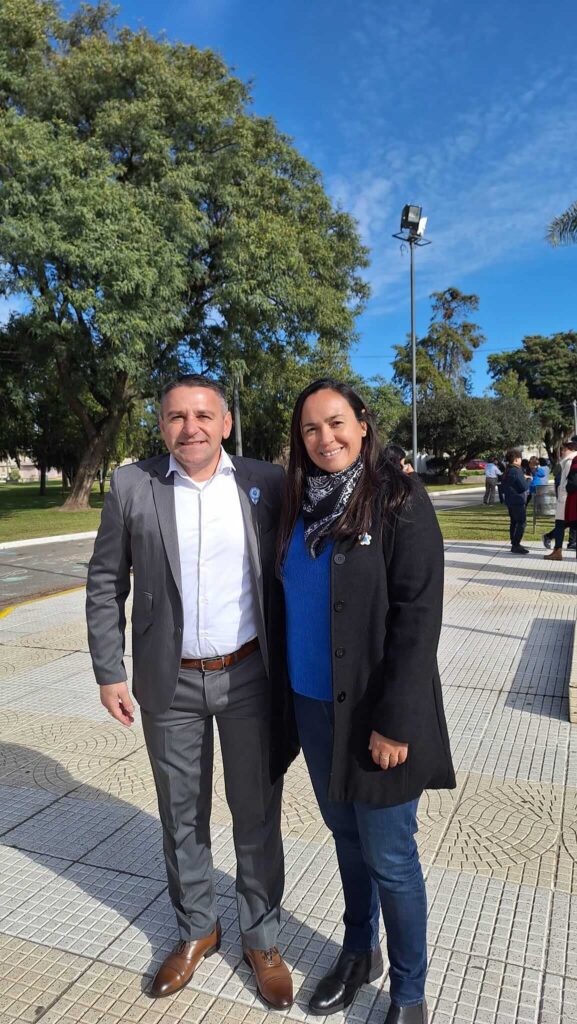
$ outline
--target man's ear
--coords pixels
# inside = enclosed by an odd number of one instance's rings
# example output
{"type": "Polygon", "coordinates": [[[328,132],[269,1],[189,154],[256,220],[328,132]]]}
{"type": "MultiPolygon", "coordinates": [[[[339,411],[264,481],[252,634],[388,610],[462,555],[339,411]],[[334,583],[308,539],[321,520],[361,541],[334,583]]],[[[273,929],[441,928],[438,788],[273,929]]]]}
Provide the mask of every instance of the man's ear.
{"type": "Polygon", "coordinates": [[[223,439],[228,439],[231,433],[233,424],[231,411],[229,409],[225,414],[223,424],[223,439]]]}

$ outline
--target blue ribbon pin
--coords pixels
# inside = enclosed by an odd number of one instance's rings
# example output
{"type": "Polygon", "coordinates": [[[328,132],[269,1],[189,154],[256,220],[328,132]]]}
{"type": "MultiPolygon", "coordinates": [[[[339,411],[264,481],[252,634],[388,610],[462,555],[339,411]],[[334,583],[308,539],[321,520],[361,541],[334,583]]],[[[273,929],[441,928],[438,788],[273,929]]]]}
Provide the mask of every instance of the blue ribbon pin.
{"type": "Polygon", "coordinates": [[[253,504],[255,505],[260,501],[261,492],[258,487],[252,487],[249,492],[249,496],[253,504]]]}

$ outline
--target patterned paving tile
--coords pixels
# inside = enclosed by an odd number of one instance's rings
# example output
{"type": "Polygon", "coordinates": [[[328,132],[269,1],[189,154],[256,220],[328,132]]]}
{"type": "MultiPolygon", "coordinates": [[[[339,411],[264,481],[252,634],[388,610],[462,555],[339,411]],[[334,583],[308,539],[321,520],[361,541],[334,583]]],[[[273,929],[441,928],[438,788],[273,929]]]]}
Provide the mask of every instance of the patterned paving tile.
{"type": "Polygon", "coordinates": [[[497,692],[478,690],[470,691],[463,687],[453,686],[444,686],[443,696],[454,766],[457,771],[468,771],[471,767],[495,709],[499,696],[497,692]]]}
{"type": "Polygon", "coordinates": [[[530,885],[550,887],[555,877],[563,802],[563,790],[558,787],[470,775],[458,807],[436,855],[435,864],[453,869],[530,885]]]}
{"type": "MultiPolygon", "coordinates": [[[[100,958],[108,963],[129,969],[149,978],[153,976],[164,959],[179,940],[175,915],[167,894],[163,891],[103,952],[100,958]]],[[[202,961],[195,973],[192,983],[193,987],[203,991],[218,994],[229,978],[241,959],[241,950],[238,930],[236,900],[218,896],[218,913],[222,930],[222,941],[219,953],[202,961]]]]}
{"type": "Polygon", "coordinates": [[[552,895],[552,908],[548,942],[546,969],[553,973],[557,973],[570,978],[577,982],[577,896],[558,891],[552,895]]]}
{"type": "Polygon", "coordinates": [[[148,756],[144,750],[138,750],[128,756],[109,764],[86,784],[75,790],[72,795],[74,799],[83,799],[127,803],[157,817],[157,797],[148,756]]]}
{"type": "Polygon", "coordinates": [[[2,685],[2,692],[20,692],[33,687],[39,695],[46,688],[88,670],[91,664],[89,653],[58,651],[14,645],[6,645],[2,643],[0,649],[4,660],[17,659],[17,670],[14,677],[10,676],[4,679],[2,685]],[[37,653],[48,658],[47,662],[33,663],[37,653]]]}
{"type": "Polygon", "coordinates": [[[75,955],[51,949],[29,941],[0,934],[0,1021],[4,1012],[14,1020],[35,1023],[69,988],[90,967],[90,961],[75,955]],[[25,985],[23,981],[23,967],[25,967],[25,985]]]}
{"type": "Polygon", "coordinates": [[[37,632],[30,632],[24,633],[18,638],[17,645],[21,647],[28,647],[48,649],[63,651],[81,651],[88,652],[88,643],[85,623],[81,618],[73,622],[64,625],[60,623],[56,624],[37,632]]]}
{"type": "Polygon", "coordinates": [[[112,865],[123,871],[143,877],[166,881],[166,872],[162,844],[162,832],[159,820],[148,814],[137,813],[134,817],[112,834],[80,858],[81,862],[99,867],[108,868],[112,865]]]}
{"type": "Polygon", "coordinates": [[[70,866],[70,861],[44,855],[40,857],[15,849],[0,845],[0,930],[4,930],[1,923],[6,916],[40,893],[70,866]]]}
{"type": "Polygon", "coordinates": [[[539,1024],[566,1024],[577,1021],[577,981],[572,978],[564,978],[557,974],[549,973],[544,976],[540,1013],[539,1018],[539,1024]]]}
{"type": "Polygon", "coordinates": [[[14,676],[18,676],[37,666],[45,665],[62,657],[61,652],[51,650],[23,648],[5,645],[0,642],[0,677],[3,689],[2,694],[3,698],[7,680],[14,676]]]}
{"type": "Polygon", "coordinates": [[[162,1001],[162,1006],[151,1000],[142,987],[141,979],[136,975],[104,963],[95,963],[83,974],[41,1019],[42,1024],[125,1024],[135,1022],[139,1024],[179,1024],[182,1020],[189,1024],[200,1024],[214,1001],[214,996],[198,992],[189,986],[175,996],[162,1001]]]}
{"type": "Polygon", "coordinates": [[[96,778],[107,768],[114,764],[114,759],[105,757],[89,757],[57,752],[57,760],[42,753],[13,744],[0,744],[0,780],[3,786],[12,788],[33,787],[59,795],[65,795],[96,778]]]}
{"type": "Polygon", "coordinates": [[[474,956],[465,950],[448,953],[445,949],[434,947],[431,951],[427,990],[429,1004],[432,1011],[431,1024],[536,1024],[541,995],[542,976],[539,971],[500,961],[474,956]]]}
{"type": "Polygon", "coordinates": [[[0,712],[0,741],[20,745],[42,753],[73,753],[114,758],[124,757],[145,743],[140,728],[125,728],[105,719],[96,727],[94,723],[81,717],[38,713],[31,716],[28,712],[6,707],[0,712]]]}
{"type": "Polygon", "coordinates": [[[550,891],[502,881],[498,879],[434,868],[428,873],[427,883],[429,896],[428,938],[431,945],[507,962],[541,971],[545,968],[546,948],[543,939],[547,931],[553,897],[550,891]]]}
{"type": "Polygon", "coordinates": [[[70,860],[77,860],[115,832],[129,820],[138,814],[137,808],[126,802],[123,806],[119,801],[111,803],[101,801],[75,800],[65,796],[3,835],[2,840],[4,844],[35,853],[44,853],[70,860]]]}
{"type": "Polygon", "coordinates": [[[153,879],[140,879],[123,873],[80,865],[73,865],[45,885],[40,893],[1,919],[0,925],[3,932],[12,935],[26,937],[34,936],[35,940],[43,944],[87,956],[98,956],[155,897],[162,888],[162,884],[153,879]]]}
{"type": "Polygon", "coordinates": [[[440,790],[433,790],[423,793],[418,806],[418,818],[419,830],[417,836],[417,840],[422,866],[426,867],[434,861],[437,850],[442,841],[451,820],[457,809],[466,780],[466,775],[460,773],[457,778],[457,787],[454,791],[440,790]]]}
{"type": "Polygon", "coordinates": [[[0,785],[0,836],[36,814],[57,799],[57,795],[33,788],[21,787],[17,789],[0,785]]]}
{"type": "Polygon", "coordinates": [[[502,694],[498,696],[477,748],[470,744],[465,757],[461,761],[460,768],[481,774],[492,774],[496,776],[563,785],[565,781],[570,731],[567,700],[552,696],[521,694],[502,694]]]}

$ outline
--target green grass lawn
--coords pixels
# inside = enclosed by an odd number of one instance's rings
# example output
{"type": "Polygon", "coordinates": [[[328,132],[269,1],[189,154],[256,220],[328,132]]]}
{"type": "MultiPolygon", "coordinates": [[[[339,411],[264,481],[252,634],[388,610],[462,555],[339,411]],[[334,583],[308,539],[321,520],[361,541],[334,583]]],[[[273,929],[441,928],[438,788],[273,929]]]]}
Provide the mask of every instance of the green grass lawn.
{"type": "MultiPolygon", "coordinates": [[[[0,542],[71,533],[79,533],[98,529],[103,499],[95,485],[91,498],[91,509],[86,512],[60,512],[59,508],[64,500],[59,481],[48,483],[48,492],[46,496],[39,496],[39,484],[0,484],[0,542]]],[[[509,522],[506,508],[502,505],[485,506],[480,504],[437,513],[444,539],[489,540],[507,540],[509,522]]],[[[525,539],[540,539],[541,534],[553,527],[553,517],[538,517],[535,535],[532,531],[532,509],[530,504],[525,539]]],[[[460,485],[464,487],[475,485],[460,485]]]]}
{"type": "Polygon", "coordinates": [[[429,484],[425,485],[427,490],[431,492],[450,490],[459,490],[474,487],[478,488],[480,487],[484,487],[484,480],[479,481],[470,481],[465,483],[453,484],[429,484]]]}
{"type": "MultiPolygon", "coordinates": [[[[457,539],[474,540],[509,540],[509,519],[506,506],[499,504],[488,506],[481,504],[448,511],[438,511],[437,515],[444,539],[449,540],[457,539]]],[[[527,510],[527,524],[524,540],[540,540],[543,533],[553,529],[554,521],[552,516],[537,516],[535,533],[533,533],[533,513],[531,503],[527,510]]]]}
{"type": "Polygon", "coordinates": [[[99,524],[103,499],[99,492],[98,487],[94,486],[91,498],[91,509],[84,512],[63,512],[58,510],[65,499],[59,481],[50,481],[47,486],[49,492],[44,496],[39,496],[39,483],[0,484],[0,542],[72,533],[81,533],[97,529],[99,524]]]}

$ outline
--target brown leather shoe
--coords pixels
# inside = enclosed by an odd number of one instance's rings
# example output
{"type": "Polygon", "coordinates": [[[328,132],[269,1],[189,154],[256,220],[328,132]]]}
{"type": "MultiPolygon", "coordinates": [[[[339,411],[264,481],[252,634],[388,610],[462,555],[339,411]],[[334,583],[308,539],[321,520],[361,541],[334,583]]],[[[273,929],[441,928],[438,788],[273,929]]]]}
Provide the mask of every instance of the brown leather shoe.
{"type": "Polygon", "coordinates": [[[259,993],[264,1002],[274,1009],[285,1009],[291,1006],[293,1002],[293,990],[292,979],[288,968],[275,946],[267,950],[257,949],[250,949],[245,947],[243,951],[245,961],[253,970],[259,993]]]}
{"type": "Polygon", "coordinates": [[[150,991],[150,995],[155,998],[168,996],[182,989],[192,978],[195,970],[201,960],[211,955],[220,948],[221,940],[221,922],[217,920],[216,927],[210,935],[190,941],[181,941],[175,949],[168,955],[159,969],[153,981],[150,991]]]}
{"type": "Polygon", "coordinates": [[[545,560],[549,560],[562,561],[562,548],[555,548],[549,555],[543,556],[545,560]]]}

